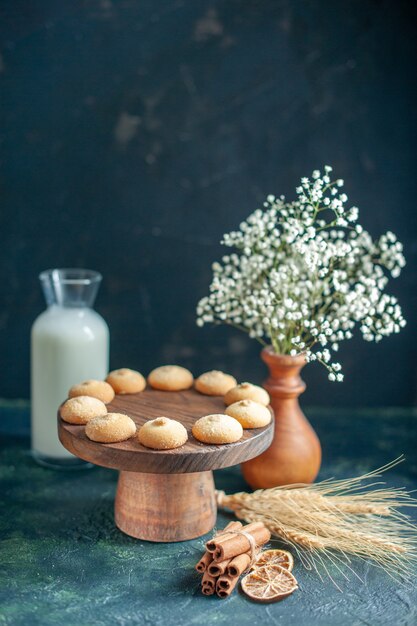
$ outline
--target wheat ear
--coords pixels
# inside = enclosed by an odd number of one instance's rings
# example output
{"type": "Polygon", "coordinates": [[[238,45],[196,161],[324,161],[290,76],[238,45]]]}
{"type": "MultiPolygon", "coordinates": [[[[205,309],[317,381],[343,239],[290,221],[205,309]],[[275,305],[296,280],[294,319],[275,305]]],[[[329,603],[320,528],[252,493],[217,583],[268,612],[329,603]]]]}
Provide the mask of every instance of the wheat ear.
{"type": "Polygon", "coordinates": [[[287,542],[296,550],[304,563],[317,569],[317,562],[322,560],[322,555],[328,555],[338,568],[340,562],[349,563],[349,555],[372,561],[390,573],[405,573],[411,561],[416,561],[417,529],[408,516],[398,510],[402,507],[416,507],[417,503],[403,488],[384,488],[378,479],[380,474],[400,462],[401,458],[379,469],[359,477],[343,480],[327,480],[317,484],[277,487],[248,493],[244,492],[228,495],[221,491],[217,492],[218,506],[233,510],[236,516],[247,521],[263,521],[274,536],[287,542]]]}

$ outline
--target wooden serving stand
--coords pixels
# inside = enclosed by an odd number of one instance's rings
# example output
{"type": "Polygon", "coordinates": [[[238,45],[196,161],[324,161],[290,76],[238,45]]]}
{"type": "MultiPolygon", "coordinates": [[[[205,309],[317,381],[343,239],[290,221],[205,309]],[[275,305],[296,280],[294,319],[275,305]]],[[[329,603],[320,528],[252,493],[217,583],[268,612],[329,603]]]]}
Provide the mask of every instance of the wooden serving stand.
{"type": "Polygon", "coordinates": [[[62,420],[58,410],[58,430],[60,442],[73,454],[93,464],[119,470],[119,477],[115,501],[115,522],[119,529],[133,537],[150,541],[167,542],[188,540],[205,534],[213,528],[216,518],[216,507],[214,483],[212,470],[226,467],[241,463],[257,456],[267,449],[273,438],[273,422],[266,427],[244,431],[242,439],[236,443],[224,445],[207,445],[196,440],[191,433],[192,426],[198,418],[208,414],[223,413],[225,409],[223,398],[202,395],[192,389],[180,392],[169,392],[147,389],[141,393],[128,395],[117,395],[107,407],[109,412],[125,413],[131,417],[139,427],[148,420],[161,416],[166,416],[179,421],[187,428],[189,439],[185,445],[174,450],[158,451],[143,447],[135,437],[121,443],[103,444],[91,441],[86,437],[84,426],[68,424],[62,420]]]}

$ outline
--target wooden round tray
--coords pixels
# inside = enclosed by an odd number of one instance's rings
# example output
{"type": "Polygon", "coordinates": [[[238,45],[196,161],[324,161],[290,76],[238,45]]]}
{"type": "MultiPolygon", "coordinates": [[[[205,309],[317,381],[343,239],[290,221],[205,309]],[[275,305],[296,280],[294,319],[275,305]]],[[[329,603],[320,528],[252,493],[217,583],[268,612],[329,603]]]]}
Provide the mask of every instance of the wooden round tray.
{"type": "Polygon", "coordinates": [[[107,407],[109,412],[127,413],[139,427],[147,420],[160,416],[166,416],[180,421],[187,429],[189,439],[185,445],[176,449],[164,451],[151,450],[141,445],[136,436],[124,442],[113,444],[100,444],[86,438],[84,426],[71,425],[63,421],[58,411],[58,431],[61,442],[73,454],[94,464],[120,470],[115,503],[115,523],[123,532],[138,538],[156,541],[177,541],[194,538],[211,530],[215,523],[216,511],[213,476],[211,470],[231,466],[256,457],[269,447],[273,437],[273,422],[264,428],[245,430],[242,439],[236,443],[223,445],[207,445],[196,440],[191,433],[192,424],[201,416],[213,413],[223,413],[225,409],[223,397],[203,396],[193,389],[180,392],[169,392],[147,389],[139,394],[117,395],[107,407]]]}

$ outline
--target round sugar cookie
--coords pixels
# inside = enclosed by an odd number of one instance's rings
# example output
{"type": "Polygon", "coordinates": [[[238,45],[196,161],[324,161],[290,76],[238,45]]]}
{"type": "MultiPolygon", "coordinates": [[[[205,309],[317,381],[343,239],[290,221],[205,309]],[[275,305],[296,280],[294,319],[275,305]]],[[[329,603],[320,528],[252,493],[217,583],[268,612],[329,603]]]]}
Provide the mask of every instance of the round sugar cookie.
{"type": "Polygon", "coordinates": [[[236,379],[232,376],[223,372],[215,370],[207,372],[200,375],[195,382],[195,389],[201,393],[207,395],[217,396],[220,395],[224,396],[229,390],[237,385],[236,379]]]}
{"type": "Polygon", "coordinates": [[[148,384],[155,389],[170,391],[178,391],[187,389],[191,387],[193,383],[193,376],[191,372],[185,368],[177,365],[167,365],[158,367],[151,371],[148,377],[148,384]]]}
{"type": "Polygon", "coordinates": [[[116,394],[131,394],[138,393],[144,390],[146,386],[146,380],[140,372],[126,368],[121,368],[110,372],[107,377],[106,380],[111,386],[116,394]]]}
{"type": "Polygon", "coordinates": [[[134,421],[127,415],[118,413],[110,413],[91,419],[86,425],[85,430],[86,436],[93,441],[103,443],[114,443],[124,441],[133,436],[136,432],[136,426],[134,421]]]}
{"type": "Polygon", "coordinates": [[[225,394],[224,401],[227,406],[236,402],[243,400],[251,400],[267,407],[270,403],[270,397],[266,390],[261,387],[248,382],[244,382],[232,388],[225,394]]]}
{"type": "Polygon", "coordinates": [[[60,408],[60,415],[63,420],[71,424],[86,424],[90,419],[107,414],[106,404],[97,398],[89,396],[77,396],[67,400],[60,408]]]}
{"type": "Polygon", "coordinates": [[[240,423],[231,416],[223,414],[211,414],[198,419],[194,424],[192,428],[192,433],[195,438],[203,443],[212,444],[224,444],[233,443],[239,440],[243,434],[243,429],[240,423]]]}
{"type": "Polygon", "coordinates": [[[162,416],[146,422],[139,430],[138,437],[139,442],[146,447],[158,450],[163,450],[176,448],[185,444],[188,438],[187,432],[184,426],[178,421],[162,416]]]}
{"type": "Polygon", "coordinates": [[[115,394],[113,389],[107,382],[98,380],[87,380],[83,382],[72,386],[68,393],[69,398],[80,396],[88,396],[97,398],[106,404],[113,400],[115,394]]]}
{"type": "Polygon", "coordinates": [[[271,412],[266,406],[248,399],[246,400],[242,400],[229,405],[225,411],[225,414],[235,418],[241,425],[245,429],[259,428],[268,425],[271,421],[271,412]]]}

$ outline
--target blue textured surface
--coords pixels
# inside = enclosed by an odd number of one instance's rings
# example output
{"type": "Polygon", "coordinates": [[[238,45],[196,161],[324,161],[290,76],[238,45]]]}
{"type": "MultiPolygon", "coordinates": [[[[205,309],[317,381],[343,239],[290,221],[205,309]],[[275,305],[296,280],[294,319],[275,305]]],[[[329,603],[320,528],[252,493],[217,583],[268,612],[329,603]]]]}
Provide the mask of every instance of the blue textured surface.
{"type": "MultiPolygon", "coordinates": [[[[137,624],[141,626],[217,624],[221,625],[304,624],[311,626],[390,626],[394,625],[413,626],[417,623],[417,590],[413,585],[417,571],[411,572],[409,581],[401,585],[374,567],[354,559],[351,564],[361,581],[346,570],[348,581],[329,568],[344,592],[338,591],[325,575],[321,581],[315,572],[306,571],[296,559],[294,571],[301,589],[280,603],[267,605],[254,604],[237,591],[227,600],[202,596],[199,590],[199,578],[193,568],[200,555],[204,539],[172,544],[156,544],[139,541],[124,535],[115,528],[113,521],[113,503],[117,472],[100,468],[78,473],[59,473],[36,466],[30,458],[26,438],[16,438],[10,434],[3,437],[0,452],[0,488],[2,496],[0,526],[0,624],[6,626],[77,626],[86,624],[96,626],[137,624]]],[[[322,477],[347,477],[357,475],[381,465],[404,452],[408,460],[386,475],[387,484],[417,488],[416,417],[408,411],[378,413],[314,412],[314,423],[322,439],[324,454],[322,477]]],[[[246,489],[239,468],[235,467],[214,473],[217,487],[232,492],[246,489]]],[[[0,410],[0,425],[11,432],[20,412],[24,422],[25,410],[0,410]]],[[[222,513],[218,517],[218,526],[223,527],[230,517],[222,513]]]]}

